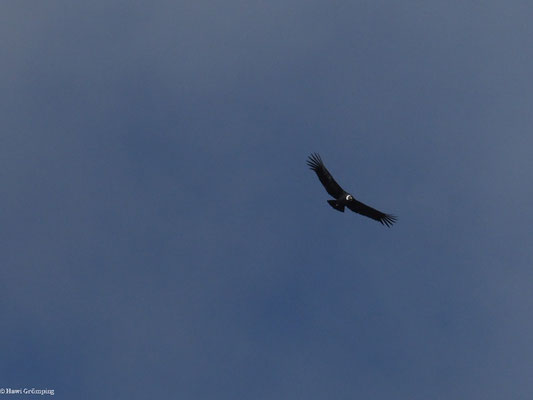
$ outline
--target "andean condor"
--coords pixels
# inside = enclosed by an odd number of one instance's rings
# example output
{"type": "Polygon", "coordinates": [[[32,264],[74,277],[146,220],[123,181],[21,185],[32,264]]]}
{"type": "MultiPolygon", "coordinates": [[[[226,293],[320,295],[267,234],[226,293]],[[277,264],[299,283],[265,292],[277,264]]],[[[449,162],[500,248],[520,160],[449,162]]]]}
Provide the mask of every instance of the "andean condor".
{"type": "Polygon", "coordinates": [[[316,173],[319,179],[326,190],[335,200],[327,200],[328,203],[335,209],[343,213],[346,205],[352,211],[373,219],[389,227],[397,220],[397,217],[393,215],[383,213],[358,201],[350,194],[343,190],[339,184],[334,179],[325,166],[319,154],[318,153],[314,153],[308,157],[307,163],[312,170],[316,173]]]}

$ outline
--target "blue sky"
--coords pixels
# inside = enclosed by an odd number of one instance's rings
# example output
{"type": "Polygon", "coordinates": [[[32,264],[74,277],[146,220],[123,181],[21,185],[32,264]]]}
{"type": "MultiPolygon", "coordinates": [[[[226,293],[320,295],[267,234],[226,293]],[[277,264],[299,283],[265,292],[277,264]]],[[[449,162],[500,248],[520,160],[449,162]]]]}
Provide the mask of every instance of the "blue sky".
{"type": "Polygon", "coordinates": [[[301,399],[529,399],[533,391],[532,252],[532,163],[533,56],[530,2],[252,1],[88,2],[3,3],[0,9],[2,108],[0,158],[3,189],[1,198],[0,387],[54,388],[58,398],[301,399]],[[316,150],[342,186],[362,201],[400,218],[392,229],[352,213],[338,213],[326,204],[328,196],[304,160],[316,150]]]}

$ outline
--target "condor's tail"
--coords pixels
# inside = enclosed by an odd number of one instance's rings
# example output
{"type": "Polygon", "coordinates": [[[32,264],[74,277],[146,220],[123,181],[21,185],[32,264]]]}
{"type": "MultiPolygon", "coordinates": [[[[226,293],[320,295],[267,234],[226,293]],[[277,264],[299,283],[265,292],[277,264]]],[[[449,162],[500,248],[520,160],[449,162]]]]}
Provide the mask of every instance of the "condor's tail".
{"type": "Polygon", "coordinates": [[[328,204],[338,211],[343,212],[344,212],[344,210],[345,206],[341,204],[338,204],[336,200],[327,200],[328,204]]]}

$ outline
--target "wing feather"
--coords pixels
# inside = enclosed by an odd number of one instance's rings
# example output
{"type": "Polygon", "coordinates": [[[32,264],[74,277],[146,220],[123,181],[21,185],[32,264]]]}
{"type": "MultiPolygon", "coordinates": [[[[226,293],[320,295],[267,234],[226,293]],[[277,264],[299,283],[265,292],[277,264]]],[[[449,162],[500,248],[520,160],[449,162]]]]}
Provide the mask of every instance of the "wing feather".
{"type": "Polygon", "coordinates": [[[308,158],[307,163],[312,170],[316,173],[320,181],[330,195],[336,199],[342,196],[345,192],[339,184],[335,180],[330,173],[326,168],[319,154],[317,153],[312,153],[308,158]]]}
{"type": "Polygon", "coordinates": [[[393,215],[384,213],[377,210],[357,200],[354,199],[347,203],[347,207],[351,210],[355,212],[375,220],[388,227],[390,227],[397,221],[397,217],[393,215]]]}

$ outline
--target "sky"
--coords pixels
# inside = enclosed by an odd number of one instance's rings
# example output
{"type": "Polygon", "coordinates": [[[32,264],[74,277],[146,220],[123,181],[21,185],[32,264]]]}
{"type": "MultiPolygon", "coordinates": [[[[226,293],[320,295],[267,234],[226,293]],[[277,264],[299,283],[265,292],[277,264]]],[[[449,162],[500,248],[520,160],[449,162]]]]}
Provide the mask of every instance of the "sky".
{"type": "Polygon", "coordinates": [[[0,344],[0,388],[54,389],[56,399],[156,399],[530,399],[533,392],[533,288],[532,205],[533,46],[533,3],[525,1],[327,1],[323,0],[217,1],[114,1],[3,2],[0,6],[1,96],[0,174],[3,188],[0,198],[0,344]],[[351,212],[338,213],[325,202],[330,198],[305,161],[310,152],[318,152],[338,182],[358,199],[399,218],[391,229],[351,212]]]}

